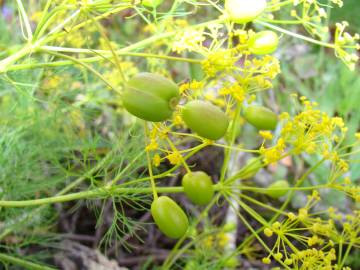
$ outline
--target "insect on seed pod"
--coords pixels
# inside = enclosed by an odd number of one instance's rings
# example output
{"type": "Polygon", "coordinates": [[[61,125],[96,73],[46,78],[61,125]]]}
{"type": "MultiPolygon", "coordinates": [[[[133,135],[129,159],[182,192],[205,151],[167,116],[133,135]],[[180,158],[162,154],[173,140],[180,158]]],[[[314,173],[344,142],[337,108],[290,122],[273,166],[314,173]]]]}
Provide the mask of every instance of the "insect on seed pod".
{"type": "Polygon", "coordinates": [[[231,20],[236,23],[245,23],[249,22],[253,20],[257,17],[265,10],[266,6],[266,0],[226,0],[225,3],[225,10],[231,20]]]}
{"type": "Polygon", "coordinates": [[[244,110],[244,117],[249,123],[255,127],[260,130],[274,130],[276,127],[278,120],[278,118],[276,114],[267,108],[259,105],[253,105],[246,107],[244,110]]]}
{"type": "Polygon", "coordinates": [[[184,235],[188,229],[189,225],[188,219],[186,215],[180,206],[173,200],[167,196],[161,196],[153,200],[151,207],[151,213],[154,220],[156,224],[162,233],[163,232],[167,236],[174,239],[178,239],[184,235]]]}
{"type": "Polygon", "coordinates": [[[189,172],[183,176],[182,181],[182,186],[184,187],[184,191],[187,197],[195,204],[200,205],[204,205],[208,204],[211,200],[214,194],[213,183],[211,177],[202,171],[197,171],[195,172],[189,172]]]}
{"type": "Polygon", "coordinates": [[[182,111],[182,117],[185,123],[191,130],[195,132],[199,135],[205,138],[212,140],[216,140],[222,138],[225,134],[228,128],[229,123],[229,119],[225,113],[221,109],[214,105],[208,102],[197,100],[188,102],[183,108],[182,111]]]}
{"type": "Polygon", "coordinates": [[[277,49],[279,43],[279,39],[277,34],[273,31],[272,31],[266,30],[268,31],[262,31],[257,33],[250,37],[249,41],[248,43],[250,52],[257,55],[271,54],[272,53],[277,49]]]}
{"type": "Polygon", "coordinates": [[[128,112],[141,119],[154,122],[159,122],[164,121],[170,118],[180,98],[178,86],[172,81],[160,75],[152,73],[139,73],[133,77],[128,81],[122,97],[123,105],[128,112]]]}

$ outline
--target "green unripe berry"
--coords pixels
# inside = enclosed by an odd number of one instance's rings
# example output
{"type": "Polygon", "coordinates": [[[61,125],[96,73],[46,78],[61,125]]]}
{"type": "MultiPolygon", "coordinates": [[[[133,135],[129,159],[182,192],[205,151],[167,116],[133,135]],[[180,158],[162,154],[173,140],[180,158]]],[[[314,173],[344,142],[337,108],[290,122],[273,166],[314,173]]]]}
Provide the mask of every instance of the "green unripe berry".
{"type": "Polygon", "coordinates": [[[160,196],[152,202],[151,207],[151,213],[154,220],[157,225],[162,232],[167,236],[174,239],[178,239],[184,235],[188,229],[189,225],[188,219],[186,215],[180,206],[174,201],[170,198],[166,196],[160,196]]]}
{"type": "Polygon", "coordinates": [[[285,195],[288,191],[289,185],[288,181],[284,180],[280,180],[273,183],[269,186],[267,187],[269,188],[266,193],[268,195],[273,198],[279,198],[285,195]]]}
{"type": "Polygon", "coordinates": [[[236,23],[245,23],[249,22],[253,20],[257,17],[265,10],[266,6],[266,0],[226,0],[225,3],[225,8],[226,12],[231,20],[236,23]]]}
{"type": "Polygon", "coordinates": [[[250,52],[257,55],[271,54],[272,53],[277,49],[279,43],[279,39],[277,34],[275,32],[271,31],[267,30],[269,31],[262,31],[251,36],[248,43],[250,52]]]}
{"type": "Polygon", "coordinates": [[[228,128],[229,120],[227,116],[221,109],[214,105],[208,102],[197,100],[188,102],[183,108],[182,111],[182,118],[187,126],[193,131],[199,135],[205,138],[212,140],[216,140],[222,138],[225,134],[228,128]]]}
{"type": "Polygon", "coordinates": [[[142,2],[142,6],[143,5],[147,7],[155,8],[160,5],[163,1],[164,0],[142,0],[141,4],[142,2]]]}
{"type": "Polygon", "coordinates": [[[180,98],[178,86],[172,81],[160,75],[151,73],[139,73],[128,81],[127,85],[122,97],[123,105],[128,112],[141,119],[154,122],[164,121],[170,118],[180,98]]]}
{"type": "Polygon", "coordinates": [[[244,109],[244,117],[249,123],[255,127],[260,130],[274,130],[276,127],[278,119],[277,115],[269,109],[262,106],[256,105],[252,105],[244,109]]]}
{"type": "Polygon", "coordinates": [[[192,203],[199,205],[204,205],[208,204],[211,200],[214,194],[213,183],[210,176],[208,176],[205,172],[199,171],[194,172],[190,172],[184,175],[182,179],[182,185],[185,193],[192,203]]]}

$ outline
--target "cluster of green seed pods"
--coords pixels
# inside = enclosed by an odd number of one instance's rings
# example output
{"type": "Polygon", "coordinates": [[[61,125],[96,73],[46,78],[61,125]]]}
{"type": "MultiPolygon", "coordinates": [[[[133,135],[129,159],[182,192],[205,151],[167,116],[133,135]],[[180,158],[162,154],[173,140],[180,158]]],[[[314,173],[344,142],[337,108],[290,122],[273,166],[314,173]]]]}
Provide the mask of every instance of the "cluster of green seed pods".
{"type": "MultiPolygon", "coordinates": [[[[124,92],[122,98],[124,108],[133,115],[141,119],[154,122],[159,122],[167,120],[172,116],[173,112],[179,101],[180,97],[178,86],[172,81],[160,75],[151,73],[139,73],[128,81],[124,92]]],[[[216,106],[208,102],[196,100],[186,103],[182,110],[182,116],[184,121],[188,127],[199,135],[207,139],[216,140],[221,138],[225,135],[229,125],[229,120],[226,114],[216,106]],[[204,120],[208,120],[205,125],[204,120]]]]}
{"type": "MultiPolygon", "coordinates": [[[[154,220],[159,229],[167,236],[174,239],[181,238],[187,232],[189,225],[188,219],[182,208],[173,200],[167,196],[161,196],[153,200],[151,207],[151,213],[154,220]]],[[[199,205],[205,205],[209,203],[213,197],[214,194],[213,183],[210,177],[205,172],[199,171],[186,173],[182,180],[182,184],[185,194],[192,203],[199,205]]]]}
{"type": "MultiPolygon", "coordinates": [[[[173,81],[158,74],[148,73],[139,73],[128,81],[122,97],[123,106],[131,114],[143,120],[155,122],[161,122],[170,119],[180,99],[179,88],[173,81]]],[[[226,135],[230,121],[227,115],[218,107],[207,101],[194,100],[185,104],[181,109],[182,118],[187,127],[202,137],[212,140],[218,140],[226,135]]],[[[151,213],[154,220],[157,225],[162,232],[169,237],[177,239],[183,236],[187,231],[189,224],[188,218],[182,208],[173,200],[165,195],[155,198],[151,206],[151,213]]],[[[186,173],[182,180],[182,184],[185,194],[192,203],[199,205],[206,205],[211,201],[214,195],[214,189],[211,177],[204,172],[200,171],[186,173]]],[[[244,118],[251,124],[257,128],[263,130],[270,130],[275,129],[277,122],[277,115],[270,110],[261,106],[253,105],[245,108],[244,113],[244,118]]],[[[241,174],[242,179],[248,178],[255,174],[262,166],[260,159],[252,159],[241,174]]],[[[283,192],[279,189],[269,190],[268,195],[273,197],[282,196],[283,192]]],[[[280,180],[273,185],[280,185],[280,180]]],[[[258,45],[254,41],[254,49],[258,45]]]]}

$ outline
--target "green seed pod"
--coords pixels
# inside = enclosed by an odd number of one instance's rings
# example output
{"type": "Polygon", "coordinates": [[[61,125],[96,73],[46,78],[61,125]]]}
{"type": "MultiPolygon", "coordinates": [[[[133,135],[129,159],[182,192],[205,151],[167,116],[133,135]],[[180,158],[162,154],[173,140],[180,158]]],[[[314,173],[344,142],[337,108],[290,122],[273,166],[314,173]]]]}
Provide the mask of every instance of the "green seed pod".
{"type": "Polygon", "coordinates": [[[163,1],[164,0],[142,0],[141,4],[147,7],[154,8],[155,8],[160,5],[163,1]]]}
{"type": "Polygon", "coordinates": [[[286,180],[280,180],[273,183],[269,186],[268,185],[269,190],[267,190],[266,194],[273,198],[279,198],[283,196],[288,192],[289,184],[286,180]],[[271,190],[272,189],[274,190],[271,190]]]}
{"type": "Polygon", "coordinates": [[[170,118],[180,98],[178,86],[172,81],[160,75],[151,73],[139,73],[128,81],[127,86],[122,97],[123,105],[128,112],[141,119],[154,122],[164,121],[170,118]]]}
{"type": "Polygon", "coordinates": [[[260,130],[274,130],[276,127],[278,119],[276,114],[270,110],[262,106],[256,105],[251,105],[253,106],[248,106],[244,111],[244,118],[251,124],[255,127],[260,130]]]}
{"type": "Polygon", "coordinates": [[[216,106],[208,102],[197,100],[188,102],[183,108],[182,111],[182,117],[187,126],[193,131],[199,135],[203,137],[208,139],[215,140],[219,139],[224,136],[227,130],[229,124],[229,120],[226,114],[220,109],[216,106]]]}
{"type": "Polygon", "coordinates": [[[253,20],[257,17],[265,10],[266,6],[266,0],[226,0],[225,3],[225,9],[231,20],[237,23],[245,23],[249,22],[253,20]]]}
{"type": "Polygon", "coordinates": [[[160,196],[152,202],[151,207],[151,213],[154,220],[157,225],[162,232],[167,236],[171,238],[177,239],[183,236],[186,232],[189,226],[188,218],[180,206],[174,201],[170,198],[166,196],[160,196]]]}
{"type": "Polygon", "coordinates": [[[279,43],[279,39],[277,34],[275,32],[271,31],[267,30],[269,31],[262,31],[258,33],[255,34],[250,38],[248,43],[250,52],[257,55],[271,54],[272,53],[277,49],[279,43]]]}
{"type": "Polygon", "coordinates": [[[201,171],[195,172],[190,172],[184,175],[182,179],[182,186],[184,187],[184,191],[186,195],[194,204],[203,205],[208,204],[211,200],[214,194],[213,183],[210,177],[206,173],[201,171]]]}

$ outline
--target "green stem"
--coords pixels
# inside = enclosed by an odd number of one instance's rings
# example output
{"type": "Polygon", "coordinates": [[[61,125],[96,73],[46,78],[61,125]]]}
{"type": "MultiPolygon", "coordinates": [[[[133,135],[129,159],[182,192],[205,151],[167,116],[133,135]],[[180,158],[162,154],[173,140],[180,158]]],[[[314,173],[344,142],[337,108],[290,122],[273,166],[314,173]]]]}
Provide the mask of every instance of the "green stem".
{"type": "Polygon", "coordinates": [[[29,20],[24,8],[24,7],[21,0],[16,0],[17,3],[20,16],[20,20],[22,17],[23,22],[25,25],[26,30],[27,34],[27,37],[26,37],[29,42],[32,40],[33,36],[29,20]]]}
{"type": "MultiPolygon", "coordinates": [[[[87,172],[82,176],[78,178],[65,187],[55,195],[58,196],[65,194],[77,186],[81,184],[81,183],[92,175],[106,164],[113,156],[116,151],[117,151],[118,147],[117,147],[111,151],[95,166],[87,172]]],[[[16,220],[12,223],[19,224],[26,221],[25,220],[31,219],[35,214],[43,209],[46,205],[42,205],[42,206],[33,210],[29,213],[24,216],[20,216],[20,220],[16,220]]],[[[14,227],[7,227],[0,235],[0,239],[2,239],[9,234],[14,230],[14,227]]]]}
{"type": "Polygon", "coordinates": [[[219,182],[223,182],[225,178],[229,163],[232,151],[232,148],[234,144],[236,137],[236,124],[239,120],[241,107],[241,104],[239,103],[236,108],[235,112],[235,116],[232,123],[231,130],[231,137],[230,141],[229,148],[225,148],[225,155],[223,164],[221,169],[221,173],[219,182]]]}
{"type": "Polygon", "coordinates": [[[289,31],[282,28],[266,22],[262,20],[255,20],[255,22],[264,26],[272,29],[290,36],[292,36],[299,39],[307,41],[311,43],[326,47],[335,49],[336,47],[336,45],[335,44],[331,44],[324,42],[311,38],[305,36],[289,31]]]}
{"type": "MultiPolygon", "coordinates": [[[[128,52],[121,50],[116,51],[116,55],[121,56],[130,56],[148,58],[154,58],[167,60],[172,61],[186,62],[191,63],[200,64],[202,60],[187,58],[170,56],[145,53],[128,52]]],[[[68,60],[63,61],[47,62],[40,63],[22,64],[13,65],[8,68],[7,71],[13,71],[27,69],[49,67],[56,67],[70,65],[74,64],[74,61],[68,60]]],[[[104,57],[108,59],[113,59],[112,58],[108,51],[100,52],[103,50],[90,50],[97,53],[102,54],[102,56],[89,57],[83,58],[75,58],[83,63],[91,63],[100,61],[105,59],[104,57]]],[[[48,52],[53,51],[58,51],[67,52],[67,50],[57,50],[50,46],[41,46],[40,49],[48,52]]],[[[75,49],[81,51],[86,49],[75,49]]]]}
{"type": "Polygon", "coordinates": [[[262,193],[266,193],[269,191],[275,191],[282,190],[293,191],[306,190],[310,190],[327,188],[340,189],[335,186],[333,186],[325,184],[326,185],[320,185],[305,187],[298,187],[278,188],[271,188],[263,187],[265,188],[247,186],[239,185],[235,185],[225,186],[224,189],[229,189],[233,190],[233,189],[250,191],[262,193]]]}
{"type": "Polygon", "coordinates": [[[0,253],[0,261],[2,261],[4,263],[9,263],[11,264],[20,266],[26,268],[24,269],[37,270],[55,270],[55,268],[50,267],[42,265],[28,261],[12,256],[2,253],[0,253]]]}
{"type": "Polygon", "coordinates": [[[119,93],[120,93],[115,86],[110,83],[105,77],[96,70],[94,68],[78,59],[64,54],[53,52],[48,51],[48,53],[58,57],[68,59],[74,63],[84,67],[85,68],[91,72],[100,79],[113,90],[119,93]]]}
{"type": "MultiPolygon", "coordinates": [[[[310,174],[324,162],[324,159],[322,159],[301,176],[298,180],[295,186],[296,188],[300,186],[310,174]]],[[[271,224],[281,215],[280,213],[284,211],[291,200],[294,193],[294,190],[291,190],[286,200],[281,207],[280,206],[279,212],[276,213],[269,222],[269,224],[271,224]]],[[[237,248],[240,249],[245,246],[251,241],[253,240],[255,236],[253,235],[250,236],[237,248]]],[[[265,227],[263,225],[261,228],[257,229],[256,233],[257,232],[258,233],[264,230],[265,227]]]]}
{"type": "MultiPolygon", "coordinates": [[[[147,161],[148,165],[148,170],[150,178],[151,188],[153,195],[154,200],[158,198],[158,196],[155,182],[152,169],[152,163],[150,158],[150,154],[149,151],[145,150],[146,152],[147,161]]],[[[149,143],[148,142],[149,136],[149,130],[147,126],[147,122],[145,121],[144,120],[145,138],[145,144],[149,143]]]]}
{"type": "Polygon", "coordinates": [[[343,265],[344,265],[349,253],[350,253],[350,251],[353,245],[353,242],[350,242],[348,245],[344,255],[342,259],[340,264],[339,269],[342,269],[343,265]]]}
{"type": "MultiPolygon", "coordinates": [[[[99,188],[92,190],[55,196],[47,198],[36,199],[32,200],[14,201],[0,201],[0,207],[26,207],[59,203],[82,199],[89,199],[106,198],[106,197],[124,194],[151,194],[154,190],[156,194],[157,193],[180,193],[184,191],[182,186],[175,186],[171,187],[153,187],[135,188],[113,187],[99,188]]],[[[213,187],[215,191],[219,191],[222,187],[215,184],[213,187]]]]}

